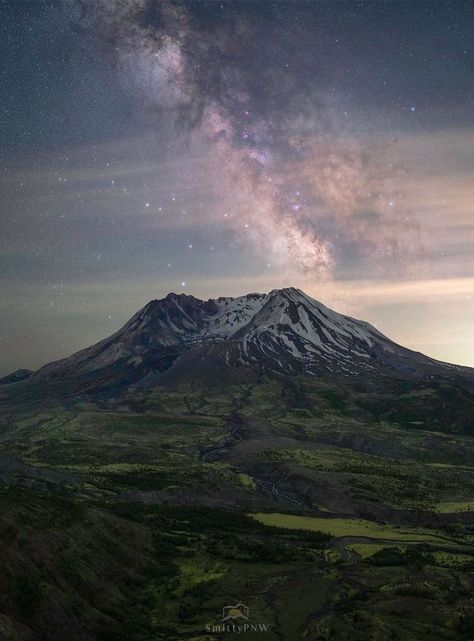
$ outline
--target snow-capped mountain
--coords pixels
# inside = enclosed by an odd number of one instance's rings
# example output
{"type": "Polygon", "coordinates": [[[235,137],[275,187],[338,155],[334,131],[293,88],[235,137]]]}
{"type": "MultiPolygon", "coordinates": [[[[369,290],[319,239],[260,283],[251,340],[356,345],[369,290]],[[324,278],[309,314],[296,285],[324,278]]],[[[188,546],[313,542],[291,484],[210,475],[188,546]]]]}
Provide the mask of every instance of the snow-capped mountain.
{"type": "Polygon", "coordinates": [[[67,358],[47,364],[36,373],[35,378],[45,378],[62,376],[69,372],[82,373],[97,371],[120,364],[140,371],[144,369],[157,372],[165,370],[181,352],[190,349],[194,346],[214,340],[225,340],[241,327],[245,326],[261,306],[266,295],[252,294],[237,298],[221,298],[214,300],[202,301],[191,296],[171,294],[160,300],[153,300],[140,310],[117,332],[93,346],[80,351],[67,358]]]}
{"type": "Polygon", "coordinates": [[[420,379],[438,376],[453,378],[459,375],[473,377],[473,370],[439,362],[395,344],[368,323],[336,313],[298,289],[288,288],[264,294],[251,294],[235,298],[221,298],[204,301],[182,294],[170,294],[162,300],[153,300],[140,310],[117,332],[108,338],[67,358],[46,365],[33,375],[32,381],[56,381],[77,382],[89,389],[109,387],[151,386],[192,380],[207,383],[237,376],[241,378],[257,372],[279,375],[328,376],[333,378],[351,380],[372,378],[420,379]]]}

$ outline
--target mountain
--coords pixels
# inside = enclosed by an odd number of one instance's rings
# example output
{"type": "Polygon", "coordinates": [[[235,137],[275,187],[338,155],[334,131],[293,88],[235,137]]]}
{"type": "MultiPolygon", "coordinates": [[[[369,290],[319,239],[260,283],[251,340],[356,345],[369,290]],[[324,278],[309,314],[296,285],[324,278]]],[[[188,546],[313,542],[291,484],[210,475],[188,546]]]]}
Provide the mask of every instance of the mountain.
{"type": "Polygon", "coordinates": [[[240,380],[264,372],[269,375],[286,376],[321,377],[368,389],[388,381],[419,381],[437,379],[473,384],[474,370],[440,362],[396,344],[368,323],[337,313],[298,289],[287,288],[264,294],[251,293],[237,298],[225,297],[203,301],[187,295],[172,293],[160,300],[153,300],[140,310],[118,331],[106,339],[67,358],[47,364],[30,377],[30,383],[60,385],[69,393],[125,389],[131,387],[148,387],[192,381],[215,383],[240,380]]]}
{"type": "Polygon", "coordinates": [[[225,608],[244,602],[251,586],[250,620],[270,625],[268,639],[346,641],[350,639],[461,641],[474,638],[472,610],[474,543],[474,370],[441,363],[397,345],[367,323],[338,314],[296,289],[283,290],[205,301],[175,293],[144,306],[114,335],[65,359],[47,365],[27,379],[0,387],[0,640],[63,641],[65,628],[73,641],[198,640],[227,636],[214,631],[225,608]]]}
{"type": "Polygon", "coordinates": [[[4,377],[0,378],[0,385],[5,385],[25,380],[31,376],[35,372],[33,370],[25,369],[19,369],[4,377]]]}

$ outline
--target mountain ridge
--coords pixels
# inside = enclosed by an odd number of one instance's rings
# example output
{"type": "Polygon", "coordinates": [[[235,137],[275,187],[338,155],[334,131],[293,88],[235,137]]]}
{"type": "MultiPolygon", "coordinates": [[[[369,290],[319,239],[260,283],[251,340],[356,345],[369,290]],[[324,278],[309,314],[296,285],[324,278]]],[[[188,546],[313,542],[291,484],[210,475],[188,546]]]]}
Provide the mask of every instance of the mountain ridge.
{"type": "Polygon", "coordinates": [[[204,301],[190,295],[171,293],[161,299],[153,299],[140,309],[118,330],[108,337],[65,358],[46,364],[26,379],[25,384],[52,381],[77,381],[76,389],[86,380],[88,390],[93,388],[95,378],[98,389],[113,387],[148,386],[197,380],[208,383],[239,378],[260,372],[281,376],[327,377],[338,380],[356,379],[372,385],[379,379],[397,379],[420,380],[432,377],[464,379],[474,382],[474,369],[441,362],[397,344],[369,323],[338,313],[296,288],[273,289],[268,294],[252,293],[238,297],[221,297],[204,301]]]}

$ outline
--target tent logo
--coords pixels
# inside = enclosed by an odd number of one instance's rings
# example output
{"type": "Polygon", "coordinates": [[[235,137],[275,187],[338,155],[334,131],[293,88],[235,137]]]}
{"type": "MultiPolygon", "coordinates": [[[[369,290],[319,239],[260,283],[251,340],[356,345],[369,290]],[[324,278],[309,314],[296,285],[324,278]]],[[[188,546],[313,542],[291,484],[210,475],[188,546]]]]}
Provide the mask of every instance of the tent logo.
{"type": "Polygon", "coordinates": [[[241,602],[239,604],[231,606],[227,606],[223,607],[223,611],[222,622],[237,621],[249,621],[249,608],[241,602]]]}
{"type": "MultiPolygon", "coordinates": [[[[266,623],[256,622],[251,622],[249,607],[240,602],[235,605],[224,606],[222,610],[222,617],[219,623],[213,624],[206,624],[206,631],[213,633],[231,633],[239,635],[242,634],[255,633],[259,635],[263,632],[268,632],[270,629],[270,624],[266,623]]],[[[261,639],[260,635],[258,638],[261,639]]]]}

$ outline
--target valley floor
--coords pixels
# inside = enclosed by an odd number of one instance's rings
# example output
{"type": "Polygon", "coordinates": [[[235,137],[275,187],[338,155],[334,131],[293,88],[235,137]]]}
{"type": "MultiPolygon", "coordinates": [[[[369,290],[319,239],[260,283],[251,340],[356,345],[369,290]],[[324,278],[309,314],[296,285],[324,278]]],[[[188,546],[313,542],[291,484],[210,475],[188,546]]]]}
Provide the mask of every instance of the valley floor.
{"type": "Polygon", "coordinates": [[[474,583],[474,465],[472,437],[456,431],[442,432],[405,421],[367,415],[366,408],[373,400],[316,383],[286,384],[264,379],[257,384],[233,386],[224,392],[190,388],[134,392],[121,399],[25,408],[4,414],[0,435],[0,639],[11,641],[208,641],[238,638],[274,641],[325,640],[464,641],[474,638],[472,599],[474,583]]]}

